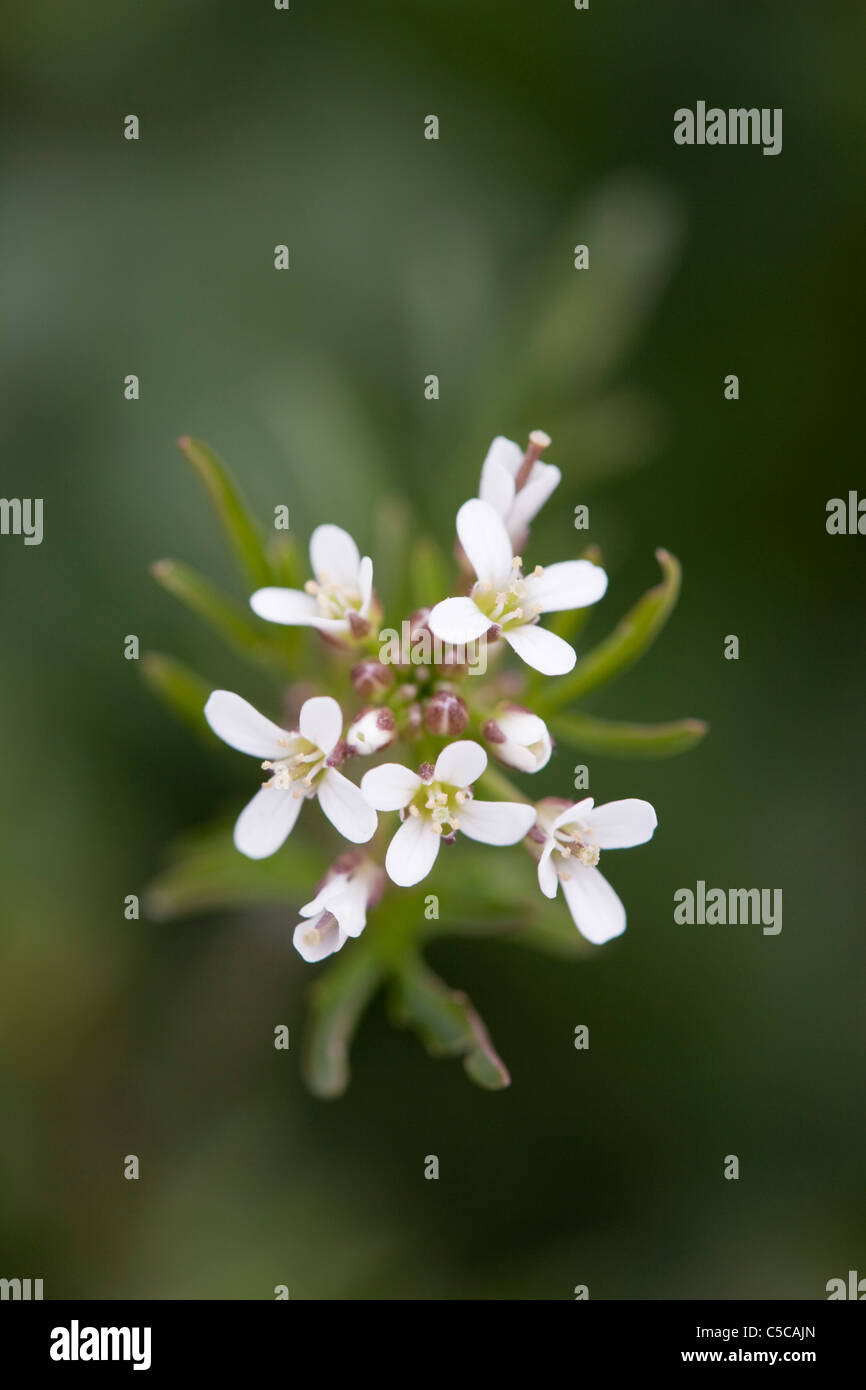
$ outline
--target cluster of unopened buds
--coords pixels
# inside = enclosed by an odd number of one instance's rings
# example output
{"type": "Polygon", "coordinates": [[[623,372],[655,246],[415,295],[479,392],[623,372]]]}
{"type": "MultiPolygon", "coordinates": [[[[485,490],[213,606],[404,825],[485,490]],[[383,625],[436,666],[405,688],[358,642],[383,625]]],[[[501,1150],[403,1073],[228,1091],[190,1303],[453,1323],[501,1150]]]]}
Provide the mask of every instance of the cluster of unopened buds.
{"type": "Polygon", "coordinates": [[[305,802],[314,800],[339,834],[356,847],[335,860],[294,930],[294,945],[306,961],[320,961],[360,934],[390,881],[401,888],[416,885],[430,873],[443,846],[452,846],[460,835],[493,847],[522,845],[535,857],[540,891],[553,899],[560,883],[576,927],[591,943],[604,943],[624,931],[627,914],[619,898],[597,867],[601,851],[638,845],[650,839],[658,822],[649,802],[631,798],[596,807],[592,799],[531,801],[515,788],[491,800],[475,794],[486,779],[501,794],[504,778],[489,777],[488,758],[525,774],[536,774],[550,761],[553,743],[543,718],[513,700],[514,678],[500,663],[505,648],[544,677],[562,676],[576,665],[573,646],[541,623],[543,615],[594,605],[608,588],[604,570],[586,558],[527,568],[522,560],[531,522],[560,481],[560,471],[540,458],[550,439],[534,431],[525,450],[502,436],[494,440],[484,461],[478,496],[466,502],[456,515],[461,592],[412,615],[406,623],[411,648],[391,660],[383,643],[382,610],[375,592],[373,564],[344,529],[319,525],[309,543],[313,576],[301,590],[266,586],[251,595],[253,612],[272,623],[313,627],[345,661],[346,704],[329,695],[310,695],[298,704],[295,727],[287,731],[236,694],[218,689],[208,699],[204,714],[215,733],[233,748],[259,759],[267,778],[237,819],[233,841],[240,852],[256,860],[275,854],[292,831],[305,802]],[[341,770],[350,760],[376,757],[394,745],[403,748],[403,760],[379,761],[354,782],[341,770]]]}

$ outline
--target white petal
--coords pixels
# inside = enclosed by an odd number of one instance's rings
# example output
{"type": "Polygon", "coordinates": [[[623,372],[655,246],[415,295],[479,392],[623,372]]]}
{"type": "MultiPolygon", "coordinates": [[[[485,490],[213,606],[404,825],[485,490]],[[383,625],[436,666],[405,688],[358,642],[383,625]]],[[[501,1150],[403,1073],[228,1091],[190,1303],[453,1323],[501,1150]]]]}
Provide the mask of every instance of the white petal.
{"type": "Polygon", "coordinates": [[[482,636],[491,626],[490,619],[484,615],[470,597],[452,597],[437,603],[431,611],[427,621],[431,631],[443,642],[455,644],[466,644],[482,636]]]}
{"type": "Polygon", "coordinates": [[[523,454],[518,445],[499,435],[491,444],[482,467],[479,491],[480,498],[490,504],[504,518],[508,515],[515,498],[515,478],[522,462],[523,454]]]}
{"type": "Polygon", "coordinates": [[[255,613],[266,621],[286,625],[316,626],[321,628],[345,630],[348,626],[345,621],[323,618],[315,599],[302,591],[277,587],[265,587],[254,592],[250,599],[250,605],[255,613]]]}
{"type": "Polygon", "coordinates": [[[605,570],[586,560],[559,562],[545,567],[542,574],[536,578],[526,578],[526,599],[529,604],[541,604],[540,611],[549,612],[569,610],[587,606],[598,601],[607,590],[608,580],[605,570]]]}
{"type": "Polygon", "coordinates": [[[332,751],[342,734],[343,719],[340,707],[336,700],[328,696],[321,696],[308,699],[301,708],[299,720],[300,733],[304,738],[317,747],[326,755],[332,751]]]}
{"type": "Polygon", "coordinates": [[[398,763],[386,763],[365,773],[361,781],[361,792],[372,808],[378,811],[393,811],[405,808],[422,785],[421,779],[414,772],[398,763]]]}
{"type": "Polygon", "coordinates": [[[513,707],[496,714],[495,721],[508,739],[512,739],[527,747],[544,739],[547,734],[546,723],[537,715],[528,710],[513,707]]]}
{"type": "Polygon", "coordinates": [[[232,748],[259,758],[274,760],[286,756],[292,736],[261,714],[248,702],[238,695],[228,691],[218,690],[211,694],[204,708],[205,718],[215,733],[232,748]]]}
{"type": "Polygon", "coordinates": [[[315,963],[333,954],[341,948],[346,939],[334,917],[327,913],[322,913],[313,921],[305,920],[298,924],[293,933],[293,945],[307,963],[315,963]]]}
{"type": "Polygon", "coordinates": [[[651,804],[643,800],[631,798],[605,804],[594,809],[586,819],[587,823],[592,829],[601,848],[610,849],[632,847],[647,842],[652,836],[657,825],[657,816],[651,804]]]}
{"type": "Polygon", "coordinates": [[[358,581],[361,598],[361,602],[359,611],[362,617],[367,617],[371,606],[373,583],[373,563],[370,557],[364,557],[360,563],[358,581]]]}
{"type": "Polygon", "coordinates": [[[548,840],[543,849],[538,865],[538,876],[539,886],[542,892],[547,898],[552,899],[556,897],[559,880],[553,860],[552,853],[554,846],[552,840],[548,840]]]}
{"type": "Polygon", "coordinates": [[[327,909],[336,919],[343,935],[355,937],[360,935],[365,926],[368,891],[368,882],[363,875],[356,876],[340,874],[327,880],[315,899],[300,909],[302,917],[314,917],[327,909]]]}
{"type": "Polygon", "coordinates": [[[470,800],[461,807],[459,813],[460,831],[472,839],[486,844],[499,846],[512,845],[523,839],[535,823],[535,807],[519,803],[470,800]]]}
{"type": "Polygon", "coordinates": [[[548,827],[549,834],[571,824],[579,827],[588,827],[590,823],[590,814],[595,800],[591,797],[586,797],[575,803],[567,806],[558,813],[548,827]]]}
{"type": "Polygon", "coordinates": [[[364,843],[371,839],[377,829],[377,814],[364,797],[360,789],[334,768],[328,768],[318,782],[317,792],[321,809],[341,835],[353,843],[364,843]]]}
{"type": "Polygon", "coordinates": [[[434,769],[434,780],[455,787],[464,788],[470,785],[480,777],[486,768],[488,759],[485,750],[474,740],[460,740],[447,745],[439,754],[434,769]]]}
{"type": "Polygon", "coordinates": [[[511,571],[513,552],[512,544],[503,520],[489,503],[476,498],[463,504],[457,514],[457,532],[462,546],[480,581],[489,583],[498,590],[508,581],[511,571]]]}
{"type": "Polygon", "coordinates": [[[506,765],[526,773],[533,773],[540,769],[533,752],[512,740],[507,740],[494,746],[492,750],[497,760],[506,765]]]}
{"type": "Polygon", "coordinates": [[[575,666],[576,654],[571,646],[561,638],[538,625],[527,624],[520,627],[503,629],[502,635],[519,657],[529,665],[543,674],[550,676],[566,674],[575,666]]]}
{"type": "Polygon", "coordinates": [[[516,495],[508,517],[508,529],[514,540],[519,539],[561,480],[561,472],[556,466],[536,461],[526,484],[516,495]]]}
{"type": "Polygon", "coordinates": [[[267,786],[260,789],[240,814],[234,828],[234,843],[238,850],[252,859],[261,859],[272,855],[284,842],[292,830],[300,812],[303,801],[303,797],[296,797],[293,791],[267,786]]]}
{"type": "Polygon", "coordinates": [[[349,589],[358,589],[360,556],[357,545],[350,534],[338,526],[327,524],[319,526],[313,531],[310,542],[310,559],[316,579],[321,583],[336,584],[349,589]]]}
{"type": "Polygon", "coordinates": [[[503,519],[507,519],[515,497],[514,481],[511,474],[497,463],[485,463],[480,482],[479,495],[482,500],[490,504],[503,519]]]}
{"type": "Polygon", "coordinates": [[[524,456],[524,451],[519,444],[503,436],[496,436],[491,443],[482,466],[482,484],[485,471],[490,465],[495,465],[503,470],[514,480],[519,472],[524,456]]]}
{"type": "Polygon", "coordinates": [[[566,871],[570,876],[562,878],[563,890],[574,922],[581,934],[592,943],[601,945],[619,935],[625,930],[626,922],[625,908],[616,893],[597,868],[581,865],[573,865],[566,871]]]}
{"type": "Polygon", "coordinates": [[[428,818],[409,816],[400,826],[389,845],[385,862],[386,871],[393,882],[400,886],[411,886],[419,882],[429,874],[438,855],[441,837],[434,832],[428,818]]]}

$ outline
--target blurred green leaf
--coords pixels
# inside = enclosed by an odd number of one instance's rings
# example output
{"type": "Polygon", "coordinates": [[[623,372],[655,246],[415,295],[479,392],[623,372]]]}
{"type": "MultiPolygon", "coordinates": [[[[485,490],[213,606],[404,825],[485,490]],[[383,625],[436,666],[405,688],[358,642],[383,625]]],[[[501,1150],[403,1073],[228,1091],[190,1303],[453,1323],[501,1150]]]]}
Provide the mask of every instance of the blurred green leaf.
{"type": "Polygon", "coordinates": [[[388,615],[395,623],[408,614],[403,611],[410,602],[409,591],[409,575],[407,571],[408,539],[414,528],[410,505],[401,497],[387,494],[377,503],[374,513],[374,578],[375,590],[388,615]]]}
{"type": "Polygon", "coordinates": [[[625,411],[599,405],[606,379],[621,360],[652,312],[668,279],[681,236],[682,219],[676,198],[657,182],[639,174],[617,173],[572,209],[536,275],[530,277],[517,311],[491,335],[494,346],[487,372],[476,393],[478,447],[489,437],[489,421],[500,415],[504,402],[513,416],[523,418],[528,428],[542,424],[555,441],[550,460],[559,464],[567,478],[579,470],[582,478],[614,463],[617,468],[640,460],[658,427],[657,412],[645,398],[629,400],[625,411]],[[580,243],[589,247],[590,265],[586,270],[574,269],[574,247],[580,243]]]}
{"type": "Polygon", "coordinates": [[[468,1076],[477,1084],[487,1089],[502,1089],[510,1084],[509,1073],[493,1047],[483,1022],[465,994],[451,989],[422,962],[418,956],[406,960],[394,979],[391,995],[392,1013],[398,1023],[413,1028],[432,1056],[461,1056],[468,1076]]]}
{"type": "Polygon", "coordinates": [[[264,860],[254,861],[239,852],[232,843],[232,825],[221,821],[184,836],[170,850],[168,867],[155,879],[146,892],[145,909],[148,916],[158,920],[166,920],[201,912],[227,908],[261,907],[279,905],[293,906],[312,899],[316,883],[326,871],[327,858],[318,846],[302,838],[298,828],[279,852],[264,860]]]}
{"type": "Polygon", "coordinates": [[[154,652],[145,654],[139,664],[141,674],[147,685],[169,710],[197,734],[204,737],[208,731],[203,715],[203,709],[213,686],[197,673],[172,656],[154,652]]]}
{"type": "Polygon", "coordinates": [[[455,561],[448,563],[440,547],[427,536],[420,536],[413,545],[410,558],[411,606],[413,610],[434,605],[454,590],[456,569],[455,561]]]}
{"type": "Polygon", "coordinates": [[[151,564],[151,573],[158,583],[204,621],[234,648],[244,655],[269,665],[283,665],[284,657],[278,644],[281,635],[263,631],[256,619],[210,581],[189,566],[179,561],[164,559],[151,564]]]}
{"type": "Polygon", "coordinates": [[[688,718],[664,723],[652,724],[602,720],[580,713],[555,716],[550,722],[551,732],[574,747],[615,756],[661,758],[685,752],[696,746],[706,734],[709,725],[700,720],[688,718]]]}
{"type": "Polygon", "coordinates": [[[646,592],[606,639],[579,660],[573,672],[549,685],[541,697],[539,713],[553,711],[607,683],[641,658],[657,638],[676,604],[680,592],[681,568],[676,558],[661,547],[655,553],[662,571],[661,583],[646,592]]]}
{"type": "Polygon", "coordinates": [[[227,467],[208,445],[197,439],[185,436],[178,440],[178,445],[204,484],[221,524],[242,576],[251,590],[272,584],[273,578],[259,528],[250,516],[239,491],[227,467]]]}
{"type": "Polygon", "coordinates": [[[312,1093],[323,1099],[334,1099],[343,1094],[349,1083],[349,1046],[363,1014],[383,980],[385,967],[367,941],[350,941],[337,958],[329,961],[327,971],[310,989],[311,1008],[306,1039],[303,1069],[305,1081],[312,1093]]]}
{"type": "Polygon", "coordinates": [[[268,541],[266,549],[268,563],[272,576],[272,582],[277,585],[292,588],[301,588],[306,577],[304,558],[297,540],[290,534],[275,531],[268,541]]]}

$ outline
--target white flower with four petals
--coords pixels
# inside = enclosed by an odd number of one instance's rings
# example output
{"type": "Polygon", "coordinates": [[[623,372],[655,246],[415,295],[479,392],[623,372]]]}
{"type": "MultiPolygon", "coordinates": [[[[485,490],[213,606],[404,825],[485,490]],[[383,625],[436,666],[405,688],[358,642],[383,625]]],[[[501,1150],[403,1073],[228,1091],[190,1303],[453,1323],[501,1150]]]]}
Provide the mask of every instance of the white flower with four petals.
{"type": "Polygon", "coordinates": [[[221,690],[211,693],[204,710],[205,716],[212,729],[229,747],[264,760],[261,766],[272,774],[237,818],[234,831],[234,843],[241,852],[254,859],[266,858],[278,850],[293,829],[304,800],[317,797],[322,811],[344,838],[356,844],[367,842],[375,833],[378,818],[357,787],[328,761],[338,750],[344,722],[338,702],[330,697],[312,697],[301,707],[298,731],[288,732],[273,723],[237,694],[221,690]]]}
{"type": "Polygon", "coordinates": [[[426,877],[435,863],[443,837],[450,840],[457,831],[487,845],[512,845],[524,838],[536,820],[534,808],[523,803],[475,801],[471,786],[483,773],[487,764],[487,753],[473,740],[460,740],[447,745],[440,753],[434,766],[426,763],[417,774],[399,763],[386,763],[365,773],[360,788],[376,811],[401,811],[402,823],[390,843],[384,863],[389,877],[399,886],[412,886],[426,877]]]}
{"type": "Polygon", "coordinates": [[[575,925],[585,938],[595,944],[602,944],[622,933],[626,925],[626,911],[619,897],[597,867],[601,850],[634,847],[651,839],[657,824],[656,813],[651,804],[641,799],[626,799],[595,807],[593,798],[586,798],[577,803],[568,805],[554,799],[539,802],[537,834],[542,837],[543,845],[538,865],[539,886],[546,897],[555,898],[560,881],[575,925]]]}
{"type": "Polygon", "coordinates": [[[341,949],[347,938],[360,936],[366,924],[367,908],[379,898],[384,884],[384,875],[381,868],[358,852],[351,852],[336,861],[320,886],[313,900],[300,909],[302,920],[294,930],[293,944],[307,963],[317,962],[341,949]]]}
{"type": "Polygon", "coordinates": [[[464,645],[475,641],[492,629],[500,634],[522,660],[545,675],[563,675],[573,668],[577,655],[565,640],[538,625],[539,614],[585,607],[599,600],[608,588],[606,571],[587,560],[564,561],[543,568],[539,565],[528,577],[523,575],[521,558],[514,555],[506,525],[490,503],[474,498],[460,508],[457,518],[458,537],[478,579],[469,595],[447,598],[432,609],[427,620],[432,633],[444,642],[464,645]]]}
{"type": "Polygon", "coordinates": [[[324,633],[339,636],[367,622],[372,604],[373,566],[370,557],[361,558],[356,543],[349,533],[336,525],[326,524],[315,528],[310,541],[310,559],[315,578],[308,581],[303,591],[279,587],[268,587],[257,590],[250,598],[250,604],[257,615],[268,621],[285,625],[313,626],[324,633]]]}

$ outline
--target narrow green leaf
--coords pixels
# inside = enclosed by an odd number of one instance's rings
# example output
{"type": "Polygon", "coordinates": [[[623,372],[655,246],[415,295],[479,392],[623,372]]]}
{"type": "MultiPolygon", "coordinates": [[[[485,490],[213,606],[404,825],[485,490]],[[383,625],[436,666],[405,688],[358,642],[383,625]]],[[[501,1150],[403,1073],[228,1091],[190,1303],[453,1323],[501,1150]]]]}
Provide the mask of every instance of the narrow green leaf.
{"type": "Polygon", "coordinates": [[[409,568],[407,564],[409,537],[415,528],[410,506],[403,497],[387,494],[378,501],[374,512],[375,582],[377,594],[389,612],[397,610],[396,617],[409,616],[401,611],[411,602],[408,590],[409,568]]]}
{"type": "Polygon", "coordinates": [[[414,609],[433,606],[453,590],[455,579],[455,566],[453,562],[449,566],[439,546],[426,536],[421,536],[414,543],[410,557],[411,593],[411,604],[414,609]]]}
{"type": "Polygon", "coordinates": [[[708,725],[701,720],[688,718],[665,723],[651,724],[601,720],[581,713],[558,715],[549,722],[552,732],[571,746],[614,756],[660,758],[674,755],[688,751],[700,742],[708,730],[708,725]]]}
{"type": "Polygon", "coordinates": [[[208,445],[197,439],[184,435],[177,444],[204,484],[244,580],[251,589],[271,585],[273,579],[258,527],[252,519],[227,467],[208,445]]]}
{"type": "Polygon", "coordinates": [[[349,1046],[364,1012],[382,982],[384,965],[363,941],[351,941],[337,959],[330,964],[326,974],[311,988],[311,1018],[308,1027],[303,1068],[305,1081],[312,1093],[323,1099],[333,1099],[343,1094],[349,1083],[349,1046]]]}
{"type": "Polygon", "coordinates": [[[607,683],[641,658],[657,638],[676,604],[680,592],[681,568],[676,558],[663,548],[654,552],[662,570],[662,581],[645,593],[606,639],[579,660],[573,672],[557,681],[543,700],[543,710],[548,711],[556,710],[607,683]]]}
{"type": "Polygon", "coordinates": [[[252,616],[248,617],[245,610],[210,581],[189,566],[179,561],[164,559],[151,564],[151,573],[158,583],[204,621],[235,649],[246,655],[269,664],[279,661],[278,650],[268,634],[263,633],[252,616]]]}
{"type": "Polygon", "coordinates": [[[160,653],[151,652],[144,655],[139,663],[141,675],[150,689],[166,706],[171,712],[196,733],[205,736],[206,724],[203,717],[203,709],[212,687],[203,677],[173,657],[160,653]]]}
{"type": "Polygon", "coordinates": [[[248,908],[280,905],[293,906],[311,899],[316,881],[324,873],[327,861],[321,850],[302,836],[299,827],[281,851],[265,860],[254,861],[241,854],[233,844],[231,823],[220,821],[184,836],[170,849],[168,866],[149,886],[145,899],[145,913],[155,920],[169,920],[197,913],[228,908],[248,908]]]}
{"type": "Polygon", "coordinates": [[[272,582],[280,586],[292,588],[301,588],[306,577],[304,559],[299,545],[293,536],[284,532],[275,532],[268,542],[266,549],[268,562],[272,577],[272,582]]]}
{"type": "Polygon", "coordinates": [[[413,1028],[432,1056],[461,1056],[468,1076],[477,1084],[487,1089],[502,1089],[510,1084],[509,1073],[493,1047],[484,1024],[464,992],[452,990],[416,956],[404,962],[395,977],[392,995],[392,1010],[397,1022],[413,1028]]]}

